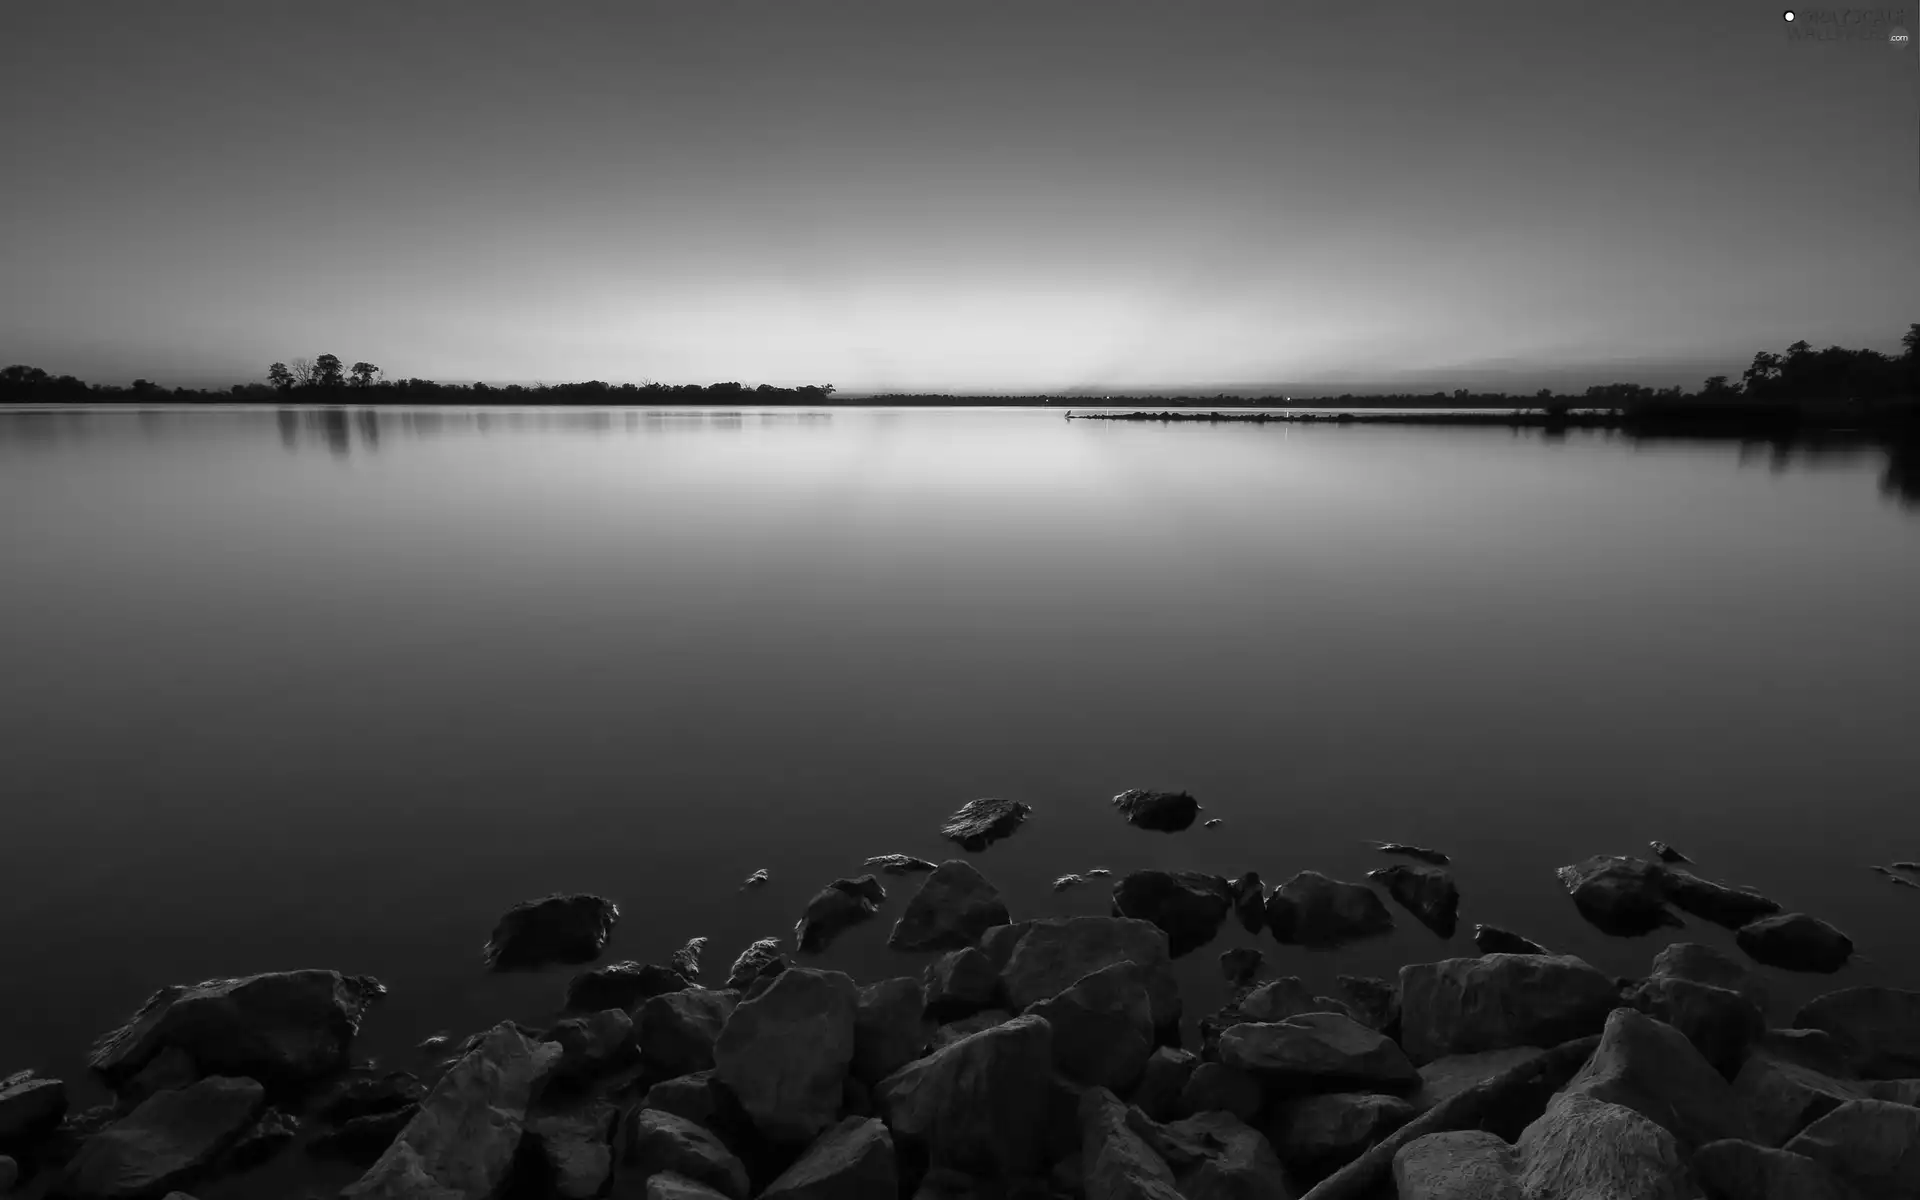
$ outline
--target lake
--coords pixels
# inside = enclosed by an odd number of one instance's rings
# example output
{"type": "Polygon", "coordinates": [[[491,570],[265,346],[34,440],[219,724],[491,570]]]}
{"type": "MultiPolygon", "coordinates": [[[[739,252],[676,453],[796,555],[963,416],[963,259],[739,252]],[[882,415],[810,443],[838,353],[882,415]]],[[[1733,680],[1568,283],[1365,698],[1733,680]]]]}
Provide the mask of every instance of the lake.
{"type": "MultiPolygon", "coordinates": [[[[1832,978],[1767,971],[1781,1021],[1802,998],[1857,981],[1920,987],[1920,891],[1893,887],[1866,866],[1920,855],[1920,511],[1878,449],[1783,455],[1735,445],[1483,429],[1069,423],[1051,410],[832,409],[816,411],[117,411],[0,413],[0,879],[0,1074],[28,1067],[78,1082],[86,1046],[163,984],[309,965],[377,975],[392,988],[358,1046],[397,1066],[428,1033],[550,1018],[572,969],[489,976],[479,950],[506,907],[558,889],[601,892],[623,908],[607,959],[659,960],[692,934],[707,935],[710,980],[753,938],[789,933],[808,896],[881,852],[955,857],[936,829],[962,801],[995,794],[1032,803],[1027,827],[974,858],[1020,917],[1107,911],[1105,884],[1054,894],[1053,877],[1091,867],[1259,870],[1270,885],[1308,867],[1348,880],[1389,862],[1367,839],[1415,840],[1451,852],[1464,898],[1462,934],[1444,943],[1399,909],[1391,938],[1315,954],[1229,929],[1182,963],[1190,1016],[1221,1002],[1216,953],[1246,943],[1311,984],[1471,952],[1471,923],[1498,922],[1617,974],[1638,974],[1669,939],[1734,946],[1717,926],[1616,940],[1583,923],[1553,873],[1563,863],[1667,839],[1718,880],[1749,885],[1849,931],[1865,959],[1832,978]],[[1124,826],[1108,798],[1129,787],[1190,789],[1222,826],[1167,835],[1124,826]],[[743,893],[740,880],[764,866],[772,884],[743,893]]],[[[921,967],[883,942],[917,878],[891,879],[883,917],[843,937],[818,961],[867,981],[921,967]]]]}

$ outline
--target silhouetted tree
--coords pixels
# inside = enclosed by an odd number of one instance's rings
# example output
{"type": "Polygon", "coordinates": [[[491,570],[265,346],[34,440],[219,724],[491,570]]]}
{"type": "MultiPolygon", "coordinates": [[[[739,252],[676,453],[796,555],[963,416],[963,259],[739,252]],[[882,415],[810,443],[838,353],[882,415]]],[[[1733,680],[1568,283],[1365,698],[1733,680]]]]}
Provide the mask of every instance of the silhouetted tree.
{"type": "Polygon", "coordinates": [[[351,374],[354,387],[367,388],[373,386],[375,379],[380,373],[380,369],[372,363],[360,361],[353,364],[351,374]]]}
{"type": "Polygon", "coordinates": [[[318,386],[326,388],[341,388],[345,382],[341,360],[333,354],[321,354],[314,362],[314,383],[318,386]]]}
{"type": "Polygon", "coordinates": [[[284,362],[275,362],[270,365],[267,374],[267,383],[278,391],[285,392],[290,390],[295,384],[295,377],[284,362]]]}
{"type": "Polygon", "coordinates": [[[290,363],[291,373],[297,387],[311,387],[316,383],[317,375],[317,365],[313,359],[302,357],[296,357],[290,363]]]}

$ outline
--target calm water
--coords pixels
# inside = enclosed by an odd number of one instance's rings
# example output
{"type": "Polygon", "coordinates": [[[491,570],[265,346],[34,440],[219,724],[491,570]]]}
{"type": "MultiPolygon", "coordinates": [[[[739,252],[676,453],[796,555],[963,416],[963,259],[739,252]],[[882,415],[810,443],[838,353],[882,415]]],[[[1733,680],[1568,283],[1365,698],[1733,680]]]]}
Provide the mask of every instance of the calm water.
{"type": "MultiPolygon", "coordinates": [[[[88,1043],[163,983],[316,964],[378,975],[393,989],[361,1044],[394,1064],[426,1033],[550,1016],[568,971],[489,977],[478,954],[496,915],[517,900],[562,888],[611,894],[626,913],[608,957],[659,958],[691,934],[710,935],[710,972],[758,935],[785,934],[813,890],[883,851],[950,857],[934,830],[952,807],[979,794],[1024,797],[1037,812],[1023,832],[976,857],[1020,916],[1105,911],[1104,888],[1053,894],[1054,875],[1093,866],[1258,869],[1271,883],[1307,867],[1350,879],[1383,862],[1363,838],[1423,840],[1455,854],[1465,920],[1501,922],[1616,973],[1640,973],[1663,940],[1609,940],[1580,922],[1552,870],[1579,857],[1671,840],[1711,873],[1842,925],[1871,959],[1832,980],[1771,974],[1787,1003],[1848,980],[1920,985],[1920,892],[1891,887],[1865,864],[1920,856],[1920,510],[1892,495],[1879,451],[1777,461],[1763,451],[1481,430],[1067,423],[1045,410],[812,412],[0,414],[0,962],[0,1073],[28,1066],[74,1078],[88,1043]],[[1225,826],[1168,836],[1125,828],[1106,799],[1129,786],[1190,788],[1225,826]],[[742,895],[737,882],[762,866],[773,885],[742,895]]],[[[1404,915],[1393,938],[1328,955],[1262,945],[1271,961],[1314,982],[1472,950],[1465,934],[1445,945],[1404,915]]],[[[919,968],[882,945],[912,881],[891,881],[886,917],[844,938],[823,960],[867,979],[919,968]]],[[[1216,952],[1252,939],[1234,929],[1186,963],[1190,1012],[1217,1003],[1216,952]]],[[[1725,932],[1691,921],[1691,937],[1732,948],[1725,932]]]]}

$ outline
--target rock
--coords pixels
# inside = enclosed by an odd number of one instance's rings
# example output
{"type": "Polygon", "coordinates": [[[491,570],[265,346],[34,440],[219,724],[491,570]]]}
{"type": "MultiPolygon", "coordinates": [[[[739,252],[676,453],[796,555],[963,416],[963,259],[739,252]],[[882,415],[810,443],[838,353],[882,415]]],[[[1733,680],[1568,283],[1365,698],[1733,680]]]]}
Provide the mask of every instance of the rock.
{"type": "Polygon", "coordinates": [[[1758,1048],[1784,1060],[1836,1078],[1856,1076],[1856,1072],[1839,1039],[1824,1030],[1770,1028],[1762,1036],[1758,1048]]]}
{"type": "Polygon", "coordinates": [[[116,1106],[122,1113],[128,1112],[157,1091],[185,1087],[201,1078],[202,1073],[190,1055],[178,1047],[170,1045],[164,1048],[136,1073],[115,1086],[116,1106]]]}
{"type": "Polygon", "coordinates": [[[334,1085],[318,1103],[314,1111],[319,1118],[337,1125],[363,1116],[393,1112],[418,1103],[424,1098],[427,1089],[416,1077],[406,1072],[393,1072],[381,1076],[359,1075],[345,1079],[334,1085]]]}
{"type": "Polygon", "coordinates": [[[1649,842],[1649,847],[1657,858],[1664,863],[1691,863],[1692,860],[1679,851],[1663,841],[1655,840],[1649,842]]]}
{"type": "Polygon", "coordinates": [[[1397,1040],[1401,1025],[1401,1001],[1397,984],[1377,977],[1338,975],[1336,979],[1337,989],[1349,1014],[1362,1024],[1397,1040]]]}
{"type": "Polygon", "coordinates": [[[828,1130],[791,1166],[761,1193],[761,1200],[865,1200],[869,1197],[892,1198],[899,1190],[892,1139],[884,1124],[878,1119],[850,1117],[828,1130]]]}
{"type": "Polygon", "coordinates": [[[1684,979],[1738,992],[1764,1013],[1769,1003],[1765,987],[1745,966],[1731,956],[1711,947],[1695,943],[1679,942],[1666,947],[1654,957],[1650,976],[1684,979]]]}
{"type": "Polygon", "coordinates": [[[559,1045],[562,1053],[552,1072],[554,1078],[573,1081],[590,1079],[627,1064],[636,1055],[635,1022],[624,1010],[612,1008],[581,1017],[564,1019],[556,1023],[541,1040],[559,1045]]]}
{"type": "Polygon", "coordinates": [[[997,890],[970,864],[963,860],[948,860],[927,877],[893,928],[888,945],[899,951],[949,950],[975,945],[990,928],[1007,924],[1010,913],[997,890]]]}
{"type": "Polygon", "coordinates": [[[694,1180],[674,1172],[667,1171],[653,1174],[647,1178],[644,1200],[727,1200],[727,1194],[709,1187],[694,1180]]]}
{"type": "Polygon", "coordinates": [[[1084,976],[1119,962],[1130,961],[1147,968],[1148,987],[1156,1029],[1167,1029],[1180,1019],[1180,992],[1172,971],[1165,934],[1151,923],[1125,918],[1085,916],[1023,922],[995,936],[994,945],[982,947],[1004,964],[1000,977],[1009,1005],[1018,1010],[1063,991],[1084,976]]]}
{"type": "Polygon", "coordinates": [[[842,933],[874,915],[886,898],[886,892],[875,876],[868,874],[855,879],[836,879],[811,898],[795,928],[796,952],[812,954],[822,952],[842,933]]]}
{"type": "Polygon", "coordinates": [[[1232,906],[1232,896],[1227,879],[1199,872],[1146,870],[1128,873],[1113,885],[1113,916],[1147,920],[1167,934],[1171,956],[1179,957],[1213,940],[1232,906]]]}
{"type": "Polygon", "coordinates": [[[1493,925],[1476,924],[1474,928],[1474,943],[1485,954],[1504,953],[1546,955],[1552,954],[1546,948],[1529,938],[1493,925]]]}
{"type": "Polygon", "coordinates": [[[1787,1143],[1785,1151],[1815,1160],[1872,1197],[1905,1198],[1920,1196],[1920,1109],[1875,1099],[1851,1100],[1818,1119],[1787,1143]]]}
{"type": "Polygon", "coordinates": [[[741,889],[746,890],[763,886],[770,881],[770,873],[768,869],[762,868],[751,872],[742,882],[741,889]]]}
{"type": "Polygon", "coordinates": [[[1396,1097],[1367,1093],[1333,1093],[1299,1097],[1281,1102],[1270,1124],[1268,1136],[1280,1158],[1291,1170],[1318,1176],[1353,1160],[1373,1144],[1417,1115],[1410,1103],[1396,1097]]]}
{"type": "Polygon", "coordinates": [[[1401,1040],[1414,1062],[1426,1062],[1439,1057],[1521,1046],[1552,1046],[1598,1031],[1619,999],[1614,981],[1580,959],[1569,956],[1492,954],[1476,958],[1461,958],[1405,966],[1400,970],[1401,1040]]]}
{"type": "Polygon", "coordinates": [[[1450,862],[1450,856],[1437,850],[1416,845],[1396,842],[1380,842],[1373,845],[1379,852],[1415,858],[1434,866],[1447,866],[1450,862]]]}
{"type": "Polygon", "coordinates": [[[1391,896],[1434,933],[1444,939],[1451,938],[1457,930],[1459,893],[1449,872],[1437,866],[1396,864],[1367,872],[1368,878],[1382,884],[1391,896]]]}
{"type": "Polygon", "coordinates": [[[932,1050],[938,1050],[977,1033],[1002,1025],[1012,1020],[1015,1014],[1005,1009],[993,1009],[980,1012],[936,1028],[930,1045],[932,1050]]]}
{"type": "Polygon", "coordinates": [[[1332,948],[1360,939],[1386,934],[1394,928],[1391,915],[1376,893],[1364,885],[1340,882],[1314,871],[1301,871],[1267,896],[1266,922],[1278,942],[1315,948],[1332,948]]]}
{"type": "Polygon", "coordinates": [[[1425,1135],[1403,1145],[1393,1158],[1393,1179],[1398,1200],[1523,1200],[1516,1178],[1519,1164],[1514,1148],[1496,1135],[1480,1130],[1464,1130],[1425,1135]]]}
{"type": "Polygon", "coordinates": [[[1000,968],[984,953],[976,947],[969,946],[950,952],[928,966],[923,973],[927,1014],[938,1021],[951,1021],[997,1005],[1001,999],[1000,968]]]}
{"type": "Polygon", "coordinates": [[[1591,1095],[1596,1099],[1630,1108],[1661,1125],[1689,1150],[1707,1142],[1732,1137],[1751,1141],[1752,1125],[1728,1081],[1708,1063],[1678,1030],[1638,1012],[1622,1007],[1609,1016],[1598,1048],[1564,1091],[1591,1095]]]}
{"type": "Polygon", "coordinates": [[[1237,1117],[1225,1112],[1211,1112],[1161,1126],[1143,1119],[1137,1108],[1127,1114],[1128,1125],[1172,1169],[1178,1194],[1186,1200],[1291,1200],[1293,1190],[1280,1161],[1266,1138],[1237,1117]]]}
{"type": "Polygon", "coordinates": [[[321,1133],[308,1144],[307,1152],[316,1156],[340,1159],[365,1168],[376,1162],[418,1113],[419,1104],[409,1104],[395,1110],[358,1116],[345,1120],[335,1128],[321,1133]]]}
{"type": "Polygon", "coordinates": [[[640,1107],[671,1113],[704,1127],[713,1127],[716,1116],[727,1106],[712,1071],[703,1071],[661,1081],[648,1088],[640,1107]]]}
{"type": "Polygon", "coordinates": [[[1523,1046],[1471,1054],[1448,1056],[1434,1060],[1420,1067],[1421,1086],[1411,1099],[1414,1109],[1424,1112],[1466,1091],[1546,1053],[1541,1047],[1523,1046]]]}
{"type": "Polygon", "coordinates": [[[910,1063],[874,1087],[874,1102],[897,1141],[911,1144],[933,1164],[996,1180],[1037,1175],[1045,1166],[1046,1128],[1052,1077],[1052,1031],[1045,1019],[1023,1016],[960,1040],[910,1063]]]}
{"type": "Polygon", "coordinates": [[[1110,1092],[1102,1088],[1089,1088],[1079,1102],[1084,1186],[1087,1200],[1184,1200],[1176,1187],[1172,1169],[1129,1124],[1126,1107],[1110,1092]]]}
{"type": "Polygon", "coordinates": [[[1864,1086],[1838,1080],[1758,1049],[1747,1058],[1733,1080],[1733,1089],[1752,1121],[1752,1140],[1769,1147],[1780,1147],[1808,1125],[1848,1100],[1870,1098],[1864,1086]]]}
{"type": "Polygon", "coordinates": [[[714,1069],[714,1046],[740,1000],[730,990],[690,987],[651,997],[640,1006],[634,1036],[642,1062],[656,1075],[669,1078],[714,1069]]]}
{"type": "Polygon", "coordinates": [[[263,1110],[250,1129],[241,1136],[229,1149],[220,1167],[234,1169],[250,1168],[268,1160],[290,1145],[298,1135],[300,1123],[297,1118],[277,1108],[269,1107],[263,1110]]]}
{"type": "Polygon", "coordinates": [[[1148,991],[1147,969],[1131,962],[1120,962],[1088,974],[1057,995],[1031,1005],[1027,1012],[1047,1020],[1052,1029],[1053,1066],[1070,1080],[1123,1093],[1130,1091],[1138,1081],[1154,1046],[1155,1030],[1148,991]]]}
{"type": "Polygon", "coordinates": [[[1920,1079],[1903,1079],[1901,1080],[1871,1081],[1863,1084],[1867,1098],[1871,1098],[1920,1107],[1920,1079]]]}
{"type": "Polygon", "coordinates": [[[151,1096],[128,1116],[86,1139],[58,1182],[59,1194],[90,1200],[148,1196],[166,1191],[169,1186],[207,1168],[254,1124],[264,1104],[265,1089],[252,1079],[211,1076],[183,1089],[163,1091],[151,1096]]]}
{"type": "Polygon", "coordinates": [[[1171,1047],[1159,1047],[1149,1055],[1137,1085],[1129,1097],[1129,1102],[1155,1121],[1165,1122],[1185,1113],[1177,1113],[1182,1092],[1200,1063],[1199,1057],[1191,1052],[1171,1047]]]}
{"type": "Polygon", "coordinates": [[[1057,877],[1053,882],[1052,888],[1056,893],[1064,891],[1088,881],[1088,877],[1079,874],[1070,873],[1057,877]]]}
{"type": "Polygon", "coordinates": [[[1182,1089],[1174,1110],[1186,1117],[1215,1110],[1230,1113],[1242,1121],[1251,1122],[1261,1109],[1264,1099],[1263,1090],[1258,1080],[1247,1072],[1215,1062],[1200,1062],[1182,1089]]]}
{"type": "Polygon", "coordinates": [[[538,1149],[546,1165],[553,1196],[560,1200],[589,1200],[602,1194],[612,1174],[614,1155],[610,1139],[619,1114],[613,1105],[599,1102],[579,1112],[545,1115],[528,1120],[525,1134],[538,1149]]]}
{"type": "Polygon", "coordinates": [[[1758,920],[1739,929],[1735,941],[1748,955],[1764,965],[1799,971],[1833,973],[1845,965],[1853,951],[1853,944],[1848,937],[1830,924],[1804,914],[1792,913],[1758,920]]]}
{"type": "Polygon", "coordinates": [[[494,970],[508,970],[556,963],[575,964],[598,959],[620,914],[616,904],[606,898],[585,894],[555,894],[515,905],[498,921],[483,952],[487,966],[494,970]]]}
{"type": "Polygon", "coordinates": [[[776,939],[764,938],[751,943],[736,959],[731,968],[725,986],[731,989],[746,989],[759,979],[776,976],[787,968],[788,964],[776,939]]]}
{"type": "Polygon", "coordinates": [[[1748,1142],[1729,1139],[1713,1142],[1699,1148],[1690,1159],[1691,1168],[1709,1196],[1731,1200],[1858,1200],[1858,1194],[1842,1179],[1814,1160],[1778,1149],[1770,1149],[1748,1142]]]}
{"type": "Polygon", "coordinates": [[[36,1140],[56,1128],[67,1111],[69,1102],[64,1082],[59,1080],[34,1078],[30,1071],[23,1071],[0,1082],[0,1146],[14,1146],[36,1140]]]}
{"type": "Polygon", "coordinates": [[[96,1041],[88,1064],[111,1084],[128,1078],[168,1047],[176,1047],[190,1057],[201,1074],[252,1078],[271,1085],[305,1084],[331,1075],[347,1066],[351,1045],[367,1007],[386,990],[376,979],[324,970],[304,970],[170,987],[156,992],[127,1024],[96,1041]]]}
{"type": "Polygon", "coordinates": [[[1298,976],[1287,976],[1240,991],[1225,1006],[1199,1019],[1203,1057],[1217,1057],[1219,1035],[1231,1026],[1247,1023],[1272,1023],[1307,1012],[1347,1012],[1344,1003],[1324,997],[1314,996],[1298,976]]]}
{"type": "Polygon", "coordinates": [[[1666,867],[1663,873],[1664,888],[1669,902],[1683,911],[1727,928],[1737,929],[1758,919],[1775,915],[1781,911],[1779,904],[1753,891],[1734,888],[1705,879],[1677,867],[1666,867]]]}
{"type": "Polygon", "coordinates": [[[942,836],[959,844],[969,852],[980,852],[994,841],[1010,836],[1030,815],[1031,807],[1022,801],[993,798],[980,798],[968,802],[950,816],[941,829],[942,836]]]}
{"type": "MultiPolygon", "coordinates": [[[[0,1195],[11,1193],[19,1179],[20,1171],[18,1163],[11,1156],[0,1156],[0,1195]]],[[[173,1193],[167,1200],[172,1200],[172,1196],[179,1196],[183,1193],[173,1193]]]]}
{"type": "Polygon", "coordinates": [[[1765,1016],[1750,1000],[1736,991],[1676,977],[1654,976],[1640,983],[1627,999],[1633,1007],[1679,1030],[1722,1075],[1731,1078],[1745,1061],[1749,1048],[1766,1032],[1765,1016]]]}
{"type": "Polygon", "coordinates": [[[1237,987],[1248,987],[1254,983],[1264,964],[1264,956],[1259,950],[1246,947],[1236,947],[1223,952],[1219,958],[1222,976],[1231,984],[1237,987]]]}
{"type": "Polygon", "coordinates": [[[794,968],[781,973],[762,994],[744,1000],[734,1010],[713,1047],[717,1078],[732,1091],[761,1134],[775,1143],[808,1144],[837,1120],[843,1085],[854,1054],[859,993],[852,980],[843,973],[794,968]]]}
{"type": "Polygon", "coordinates": [[[709,938],[702,936],[696,936],[688,939],[681,947],[673,952],[669,959],[669,967],[690,982],[697,981],[701,973],[701,959],[709,938]]]}
{"type": "Polygon", "coordinates": [[[683,989],[687,986],[688,977],[673,968],[627,960],[579,973],[568,984],[564,1001],[564,1010],[570,1013],[585,1013],[616,1009],[631,1012],[649,998],[683,989]]]}
{"type": "Polygon", "coordinates": [[[1235,915],[1247,932],[1258,935],[1265,927],[1265,909],[1266,899],[1260,875],[1254,871],[1248,871],[1229,884],[1235,915]]]}
{"type": "Polygon", "coordinates": [[[618,1187],[650,1180],[664,1173],[680,1176],[719,1192],[730,1200],[746,1200],[750,1190],[747,1168],[713,1134],[696,1124],[669,1113],[643,1108],[631,1111],[622,1124],[616,1171],[618,1187]]]}
{"type": "Polygon", "coordinates": [[[1178,832],[1190,827],[1195,819],[1200,806],[1190,794],[1131,789],[1114,796],[1111,802],[1127,822],[1138,828],[1163,832],[1178,832]]]}
{"type": "Polygon", "coordinates": [[[1419,1085],[1420,1077],[1401,1049],[1390,1040],[1341,1014],[1317,1011],[1292,1017],[1278,1023],[1236,1025],[1220,1035],[1220,1062],[1260,1077],[1313,1087],[1364,1086],[1409,1090],[1419,1085]]]}
{"type": "Polygon", "coordinates": [[[524,1131],[527,1109],[563,1052],[558,1044],[535,1042],[505,1022],[491,1030],[474,1049],[459,1059],[433,1089],[414,1116],[367,1173],[340,1193],[343,1200],[365,1197],[398,1200],[455,1195],[491,1196],[504,1184],[524,1131]]]}
{"type": "Polygon", "coordinates": [[[1557,873],[1582,916],[1601,931],[1614,936],[1639,936],[1663,927],[1683,927],[1683,922],[1666,907],[1665,872],[1660,866],[1639,859],[1602,855],[1562,868],[1557,873]]]}
{"type": "Polygon", "coordinates": [[[1212,817],[1200,823],[1211,829],[1226,824],[1228,820],[1224,817],[1212,817]]]}
{"type": "Polygon", "coordinates": [[[898,854],[888,854],[867,859],[863,865],[869,868],[875,868],[891,875],[902,875],[919,872],[930,872],[936,869],[936,864],[913,856],[898,854]]]}
{"type": "Polygon", "coordinates": [[[1519,1180],[1523,1196],[1577,1200],[1695,1200],[1702,1195],[1671,1133],[1631,1108],[1604,1102],[1584,1094],[1570,1093],[1553,1102],[1544,1115],[1522,1133],[1516,1146],[1523,1165],[1519,1180]]]}
{"type": "Polygon", "coordinates": [[[924,985],[919,980],[903,977],[878,982],[859,989],[856,1013],[854,1053],[851,1063],[852,1077],[871,1085],[922,1055],[932,1040],[934,1024],[927,1016],[924,985]]]}
{"type": "Polygon", "coordinates": [[[1853,987],[1823,995],[1805,1005],[1794,1018],[1795,1029],[1821,1031],[1830,1034],[1854,1071],[1860,1078],[1886,1080],[1920,1076],[1920,992],[1884,987],[1853,987]]]}

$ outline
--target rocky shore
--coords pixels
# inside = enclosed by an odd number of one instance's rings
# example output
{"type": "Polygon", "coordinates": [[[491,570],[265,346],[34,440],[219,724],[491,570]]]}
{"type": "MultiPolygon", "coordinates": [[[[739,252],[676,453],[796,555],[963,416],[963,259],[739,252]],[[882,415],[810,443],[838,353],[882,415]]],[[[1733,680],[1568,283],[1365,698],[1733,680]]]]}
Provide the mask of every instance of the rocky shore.
{"type": "MultiPolygon", "coordinates": [[[[664,963],[598,962],[621,920],[617,904],[597,895],[548,896],[516,906],[496,926],[476,970],[578,964],[551,1023],[428,1038],[419,1072],[382,1072],[354,1063],[353,1041],[387,990],[374,978],[306,969],[165,987],[94,1045],[87,1064],[116,1100],[71,1112],[65,1083],[21,1073],[0,1081],[0,1193],[94,1200],[217,1194],[422,1200],[536,1197],[644,1200],[1062,1197],[1092,1200],[1686,1200],[1867,1200],[1920,1196],[1920,992],[1854,985],[1781,1014],[1748,964],[1704,944],[1667,939],[1638,978],[1616,978],[1504,928],[1475,926],[1479,955],[1408,964],[1393,978],[1339,976],[1336,995],[1318,995],[1243,945],[1218,956],[1233,998],[1213,1013],[1184,1013],[1172,960],[1201,951],[1230,919],[1285,946],[1332,948],[1394,928],[1392,902],[1442,939],[1454,937],[1461,900],[1443,851],[1385,842],[1396,861],[1357,883],[1306,871],[1269,889],[1258,876],[1138,870],[1112,879],[1112,916],[1017,918],[974,862],[877,855],[870,874],[829,882],[803,909],[791,938],[755,941],[722,973],[703,968],[706,938],[692,937],[664,963]],[[941,955],[921,972],[867,982],[802,963],[890,902],[882,873],[908,889],[888,945],[941,955]],[[275,1178],[352,1179],[346,1183],[246,1192],[248,1172],[290,1164],[275,1178]]],[[[1852,943],[1834,927],[1703,875],[1680,852],[1657,843],[1652,857],[1598,856],[1559,871],[1580,915],[1609,934],[1637,937],[1682,928],[1680,913],[1727,927],[1752,961],[1792,971],[1835,972],[1852,958],[1852,943]]],[[[1016,832],[1030,810],[1019,801],[978,800],[954,815],[944,832],[972,853],[1016,832]]],[[[1142,830],[1173,834],[1192,826],[1200,806],[1184,793],[1127,792],[1114,799],[1118,816],[1142,830]]]]}

